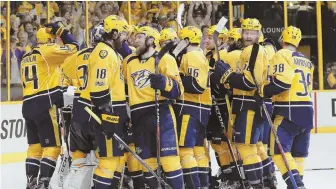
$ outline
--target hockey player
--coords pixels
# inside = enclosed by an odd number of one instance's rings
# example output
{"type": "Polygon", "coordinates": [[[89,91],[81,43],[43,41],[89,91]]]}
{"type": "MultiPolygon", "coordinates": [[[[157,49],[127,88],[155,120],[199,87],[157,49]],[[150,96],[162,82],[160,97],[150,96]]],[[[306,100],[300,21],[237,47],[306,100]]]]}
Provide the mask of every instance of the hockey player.
{"type": "Polygon", "coordinates": [[[95,138],[99,154],[99,161],[98,166],[94,169],[93,181],[95,189],[103,189],[118,186],[111,186],[113,176],[116,176],[117,172],[116,171],[125,152],[119,146],[119,144],[112,136],[115,132],[118,136],[123,137],[123,129],[126,124],[127,117],[126,108],[126,99],[122,72],[121,58],[115,50],[122,47],[122,43],[127,35],[128,25],[124,19],[118,16],[112,15],[105,18],[103,24],[104,30],[103,41],[98,43],[91,53],[89,58],[88,69],[88,80],[87,87],[82,91],[78,101],[90,107],[94,107],[93,110],[96,114],[100,116],[102,120],[102,125],[94,129],[96,134],[95,138]]]}
{"type": "MultiPolygon", "coordinates": [[[[148,26],[139,28],[136,38],[137,51],[126,58],[123,63],[123,69],[125,78],[127,82],[132,125],[134,132],[136,151],[153,170],[157,170],[158,165],[156,159],[157,155],[156,142],[156,129],[155,94],[155,89],[160,90],[159,99],[160,135],[160,159],[168,184],[175,189],[180,189],[184,188],[182,171],[180,161],[178,154],[175,115],[171,106],[172,100],[177,98],[184,93],[184,89],[179,74],[176,62],[173,57],[167,54],[162,57],[158,65],[158,70],[159,74],[155,74],[155,58],[157,54],[155,50],[159,45],[160,35],[158,31],[148,26]]],[[[155,189],[159,186],[157,180],[147,169],[143,168],[144,175],[146,184],[151,188],[155,189]]]]}
{"type": "Polygon", "coordinates": [[[163,29],[160,33],[160,46],[162,47],[166,45],[167,43],[171,42],[175,42],[179,39],[178,38],[176,31],[172,28],[167,28],[163,29]]]}
{"type": "MultiPolygon", "coordinates": [[[[61,67],[64,78],[70,85],[76,87],[73,104],[72,119],[72,123],[70,127],[70,147],[72,162],[69,175],[68,176],[63,187],[66,188],[73,186],[80,188],[87,188],[91,186],[91,181],[93,166],[85,166],[91,163],[87,161],[87,154],[96,149],[95,139],[95,125],[97,124],[94,119],[90,119],[89,114],[83,109],[88,105],[79,99],[80,93],[88,87],[88,71],[89,57],[95,46],[102,40],[102,36],[104,33],[103,23],[100,23],[94,27],[91,33],[91,43],[93,47],[86,48],[78,52],[67,58],[61,67]]],[[[95,157],[89,157],[89,159],[95,159],[95,157]]]]}
{"type": "MultiPolygon", "coordinates": [[[[295,27],[289,25],[282,33],[281,40],[282,49],[275,54],[271,62],[271,82],[260,86],[260,96],[270,98],[271,96],[274,104],[273,113],[273,123],[289,164],[290,170],[293,174],[298,188],[303,189],[305,188],[302,180],[304,168],[304,160],[308,153],[310,136],[310,132],[313,127],[313,106],[311,97],[312,83],[312,79],[314,67],[310,60],[301,53],[296,51],[301,39],[301,30],[295,27]]],[[[284,179],[287,184],[288,188],[294,188],[289,178],[287,170],[279,150],[275,142],[273,133],[271,134],[270,145],[270,150],[273,160],[279,169],[284,179]]]]}
{"type": "Polygon", "coordinates": [[[78,50],[78,45],[71,34],[61,26],[55,23],[45,25],[50,28],[40,28],[36,34],[38,45],[30,52],[25,54],[21,62],[21,79],[23,87],[23,93],[24,97],[23,101],[22,112],[27,128],[27,136],[29,146],[27,152],[26,166],[27,186],[28,189],[43,189],[48,187],[50,179],[54,171],[55,165],[61,149],[61,142],[60,129],[57,121],[56,108],[63,106],[63,94],[60,85],[60,76],[56,69],[60,65],[61,65],[68,56],[74,53],[78,50]],[[61,47],[55,44],[55,36],[60,37],[65,45],[61,47]],[[39,180],[36,179],[39,174],[39,180]]]}
{"type": "MultiPolygon", "coordinates": [[[[208,127],[213,129],[213,133],[217,133],[212,139],[212,146],[214,150],[218,153],[220,163],[219,164],[221,168],[222,174],[222,181],[221,187],[235,187],[239,180],[239,175],[236,169],[231,169],[234,165],[229,149],[228,145],[226,142],[227,138],[223,137],[223,131],[217,118],[216,113],[213,109],[211,117],[208,127]],[[219,141],[215,142],[217,138],[219,141]]],[[[241,35],[241,28],[232,28],[227,34],[227,42],[231,45],[224,51],[220,51],[221,60],[222,60],[230,65],[234,72],[236,71],[236,67],[239,62],[241,51],[242,46],[241,35]]],[[[216,93],[216,97],[222,98],[222,100],[218,102],[224,121],[226,125],[229,138],[232,142],[232,133],[233,131],[228,111],[233,111],[227,107],[224,95],[227,94],[229,98],[229,101],[231,101],[232,89],[223,89],[225,86],[221,85],[212,84],[212,90],[216,93]],[[220,93],[216,91],[221,91],[220,93]],[[215,91],[213,89],[217,90],[215,91]]],[[[219,61],[217,59],[212,61],[219,61]]]]}
{"type": "Polygon", "coordinates": [[[243,165],[248,179],[253,188],[263,188],[263,175],[261,159],[257,152],[257,147],[256,145],[262,133],[263,125],[263,120],[260,109],[253,98],[256,85],[263,83],[267,76],[267,66],[269,61],[262,47],[260,47],[256,57],[256,62],[249,62],[252,49],[252,45],[258,43],[259,32],[261,28],[261,26],[258,20],[247,18],[242,22],[242,38],[243,46],[245,47],[240,56],[240,63],[237,67],[235,74],[229,64],[223,62],[221,63],[217,62],[215,70],[216,77],[220,76],[220,83],[229,85],[233,90],[232,112],[234,117],[235,134],[234,135],[238,151],[243,161],[243,165]],[[258,83],[254,84],[253,79],[253,75],[258,83]],[[251,74],[250,70],[253,70],[253,74],[251,74]]]}
{"type": "Polygon", "coordinates": [[[193,26],[189,26],[182,29],[179,33],[179,38],[188,42],[185,54],[182,55],[180,66],[180,72],[183,85],[185,89],[184,95],[179,98],[174,109],[177,116],[177,123],[180,154],[186,188],[208,188],[209,184],[209,179],[208,175],[209,169],[209,160],[204,147],[204,142],[206,137],[205,132],[206,126],[208,122],[211,110],[211,103],[212,105],[209,79],[208,75],[209,71],[209,63],[199,47],[202,36],[201,30],[193,26]]]}
{"type": "MultiPolygon", "coordinates": [[[[270,126],[265,116],[264,117],[264,122],[263,133],[261,136],[260,140],[257,144],[258,154],[261,158],[263,166],[263,176],[264,186],[265,188],[269,188],[271,189],[276,188],[277,182],[275,171],[274,163],[271,158],[271,157],[268,156],[268,147],[270,134],[271,130],[270,131],[270,126]]],[[[268,38],[264,39],[263,33],[260,31],[258,42],[259,44],[263,46],[266,54],[269,60],[273,59],[272,58],[276,52],[275,44],[272,39],[268,38]]],[[[272,113],[272,98],[268,98],[264,100],[268,111],[271,116],[272,113]]],[[[270,70],[270,66],[268,64],[267,70],[267,74],[269,75],[270,70]]],[[[269,78],[268,76],[267,82],[268,82],[269,78]]]]}

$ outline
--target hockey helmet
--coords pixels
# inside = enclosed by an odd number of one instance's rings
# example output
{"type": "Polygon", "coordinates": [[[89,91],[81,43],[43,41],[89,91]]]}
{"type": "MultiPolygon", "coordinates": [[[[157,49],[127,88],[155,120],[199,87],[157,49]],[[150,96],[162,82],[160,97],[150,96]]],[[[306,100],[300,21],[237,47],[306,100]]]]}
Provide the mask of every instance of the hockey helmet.
{"type": "Polygon", "coordinates": [[[244,30],[257,30],[257,31],[261,30],[261,26],[262,27],[258,19],[252,18],[248,18],[244,19],[241,25],[241,28],[244,30]]]}
{"type": "Polygon", "coordinates": [[[228,38],[233,38],[236,43],[240,38],[241,40],[241,35],[242,29],[240,28],[233,28],[231,29],[230,29],[227,35],[228,35],[228,38]]]}
{"type": "Polygon", "coordinates": [[[160,33],[155,29],[149,26],[143,26],[142,28],[141,26],[137,32],[139,34],[145,34],[146,37],[150,37],[154,38],[154,43],[156,47],[157,47],[161,46],[159,45],[160,37],[160,33]]]}
{"type": "Polygon", "coordinates": [[[293,26],[289,26],[283,30],[282,35],[280,38],[283,42],[291,44],[295,46],[295,47],[299,47],[298,46],[300,42],[302,37],[301,30],[298,28],[293,26]]]}
{"type": "Polygon", "coordinates": [[[178,37],[176,31],[172,28],[167,28],[163,29],[160,33],[160,42],[164,42],[170,40],[177,39],[178,37]]]}
{"type": "Polygon", "coordinates": [[[181,30],[180,31],[178,35],[182,40],[189,39],[190,44],[191,43],[200,44],[202,36],[202,34],[201,30],[196,27],[192,26],[188,26],[186,27],[185,27],[181,30]]]}
{"type": "Polygon", "coordinates": [[[261,30],[259,33],[258,43],[262,43],[264,40],[264,36],[261,30]]]}
{"type": "Polygon", "coordinates": [[[102,37],[105,32],[104,33],[104,28],[103,23],[100,23],[96,25],[91,32],[91,41],[92,45],[94,43],[99,43],[97,42],[102,41],[102,37]]]}
{"type": "Polygon", "coordinates": [[[109,33],[115,30],[119,33],[127,31],[126,32],[129,30],[128,24],[125,19],[119,16],[115,15],[111,15],[107,17],[106,17],[103,22],[104,31],[107,33],[109,33]]]}
{"type": "Polygon", "coordinates": [[[46,30],[49,28],[43,28],[45,27],[41,28],[37,31],[36,35],[37,41],[37,43],[43,44],[44,43],[49,43],[47,42],[51,41],[55,40],[55,36],[51,34],[46,30]]]}
{"type": "MultiPolygon", "coordinates": [[[[218,36],[218,38],[222,38],[223,39],[227,38],[228,31],[226,27],[224,27],[220,32],[218,36]]],[[[210,27],[207,31],[207,35],[208,35],[212,36],[216,30],[217,26],[218,25],[214,25],[210,27]]]]}

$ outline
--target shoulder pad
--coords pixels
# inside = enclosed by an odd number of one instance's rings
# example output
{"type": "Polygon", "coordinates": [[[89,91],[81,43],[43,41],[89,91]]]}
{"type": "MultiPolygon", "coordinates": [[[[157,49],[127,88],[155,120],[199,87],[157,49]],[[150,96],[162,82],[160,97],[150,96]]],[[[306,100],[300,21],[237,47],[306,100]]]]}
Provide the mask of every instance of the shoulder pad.
{"type": "Polygon", "coordinates": [[[87,53],[91,53],[92,52],[94,48],[88,48],[84,49],[78,53],[78,57],[79,56],[82,54],[87,53]]]}
{"type": "Polygon", "coordinates": [[[133,60],[136,59],[140,58],[134,54],[131,54],[127,60],[127,64],[133,60]]]}

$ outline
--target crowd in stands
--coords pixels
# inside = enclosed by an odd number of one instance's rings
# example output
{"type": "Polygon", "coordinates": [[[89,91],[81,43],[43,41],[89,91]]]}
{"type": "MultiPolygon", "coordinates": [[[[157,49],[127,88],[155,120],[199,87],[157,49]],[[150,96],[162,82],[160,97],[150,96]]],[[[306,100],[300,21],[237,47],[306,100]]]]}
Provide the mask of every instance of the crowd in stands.
{"type": "MultiPolygon", "coordinates": [[[[86,1],[49,1],[49,10],[47,10],[47,1],[10,1],[10,37],[6,36],[7,1],[1,1],[1,17],[0,21],[1,29],[1,44],[0,48],[1,58],[1,101],[12,100],[21,100],[22,97],[19,71],[21,58],[25,53],[30,51],[32,47],[36,45],[36,32],[38,28],[46,24],[48,15],[51,22],[61,21],[74,36],[79,43],[81,48],[86,47],[89,43],[86,30],[88,28],[90,33],[91,28],[99,23],[107,16],[112,14],[121,16],[130,21],[131,24],[140,26],[149,25],[159,30],[169,27],[179,30],[176,20],[178,5],[177,1],[131,1],[129,4],[128,1],[88,1],[88,27],[86,27],[86,1]],[[11,62],[10,68],[11,99],[7,98],[7,82],[6,51],[6,40],[10,40],[10,58],[11,62]],[[131,17],[129,19],[129,8],[131,17]]],[[[202,29],[208,26],[216,24],[222,16],[228,16],[229,9],[228,2],[216,1],[190,1],[178,3],[185,3],[185,9],[182,20],[183,25],[192,25],[202,29]]],[[[328,32],[326,35],[336,34],[336,2],[333,8],[327,7],[323,18],[331,16],[333,20],[327,19],[329,26],[322,28],[328,32]]],[[[279,19],[283,17],[282,12],[282,7],[276,4],[269,10],[261,11],[261,14],[268,14],[277,12],[277,15],[271,15],[272,18],[279,19]]],[[[234,14],[235,18],[233,18],[234,25],[239,25],[239,17],[245,14],[234,14]]],[[[246,15],[252,9],[245,9],[246,15]]],[[[239,6],[240,1],[233,4],[239,6]]],[[[329,43],[335,45],[336,43],[329,43]]]]}

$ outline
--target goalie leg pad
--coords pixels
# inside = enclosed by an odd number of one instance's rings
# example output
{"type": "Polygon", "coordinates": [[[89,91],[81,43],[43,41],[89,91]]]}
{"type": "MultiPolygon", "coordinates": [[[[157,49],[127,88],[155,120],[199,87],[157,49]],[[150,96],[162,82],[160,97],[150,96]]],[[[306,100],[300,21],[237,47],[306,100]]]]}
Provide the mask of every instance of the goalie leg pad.
{"type": "Polygon", "coordinates": [[[63,189],[91,189],[91,185],[92,175],[94,168],[94,166],[88,166],[84,165],[86,166],[76,167],[72,167],[70,168],[70,172],[67,176],[63,186],[63,189]]]}
{"type": "Polygon", "coordinates": [[[195,188],[200,187],[200,181],[198,175],[198,166],[197,161],[194,156],[194,153],[193,148],[190,148],[180,147],[180,152],[181,164],[182,164],[184,180],[186,184],[186,188],[195,188]]]}

